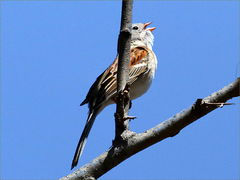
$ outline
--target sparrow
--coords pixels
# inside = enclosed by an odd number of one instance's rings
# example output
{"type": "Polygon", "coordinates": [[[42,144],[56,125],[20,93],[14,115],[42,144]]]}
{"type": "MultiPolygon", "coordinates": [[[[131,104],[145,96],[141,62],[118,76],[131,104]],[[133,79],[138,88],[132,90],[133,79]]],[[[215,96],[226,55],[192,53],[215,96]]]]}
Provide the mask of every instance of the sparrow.
{"type": "MultiPolygon", "coordinates": [[[[142,95],[148,90],[150,86],[156,70],[157,64],[157,59],[152,49],[154,38],[152,31],[156,29],[155,27],[147,27],[152,23],[150,22],[146,23],[138,23],[132,24],[131,48],[130,49],[130,61],[128,66],[129,68],[129,78],[128,82],[130,86],[130,100],[135,99],[142,95]]],[[[84,101],[80,105],[88,104],[89,110],[88,117],[83,131],[78,143],[74,156],[72,163],[71,170],[77,165],[78,161],[81,156],[87,140],[90,131],[97,115],[108,105],[116,103],[117,89],[117,77],[118,59],[118,55],[113,62],[102,74],[98,76],[96,80],[91,87],[84,101]]]]}

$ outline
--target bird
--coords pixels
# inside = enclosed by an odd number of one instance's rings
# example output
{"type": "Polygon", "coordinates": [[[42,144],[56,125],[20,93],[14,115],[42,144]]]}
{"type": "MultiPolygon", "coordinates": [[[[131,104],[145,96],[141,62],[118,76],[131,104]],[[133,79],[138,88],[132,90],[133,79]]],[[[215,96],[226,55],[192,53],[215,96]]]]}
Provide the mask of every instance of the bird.
{"type": "MultiPolygon", "coordinates": [[[[157,59],[155,54],[152,49],[154,38],[152,31],[156,29],[156,27],[148,27],[152,22],[148,22],[146,23],[138,23],[132,24],[131,31],[132,32],[130,50],[130,61],[128,66],[129,70],[129,78],[128,83],[130,86],[130,100],[136,99],[145,93],[149,89],[157,67],[157,59]]],[[[100,75],[97,78],[90,88],[85,99],[80,105],[81,106],[87,104],[89,109],[87,120],[81,136],[78,143],[72,162],[71,169],[78,165],[78,161],[82,154],[90,131],[97,116],[106,106],[116,103],[117,89],[117,78],[118,56],[117,56],[111,65],[100,75]]]]}

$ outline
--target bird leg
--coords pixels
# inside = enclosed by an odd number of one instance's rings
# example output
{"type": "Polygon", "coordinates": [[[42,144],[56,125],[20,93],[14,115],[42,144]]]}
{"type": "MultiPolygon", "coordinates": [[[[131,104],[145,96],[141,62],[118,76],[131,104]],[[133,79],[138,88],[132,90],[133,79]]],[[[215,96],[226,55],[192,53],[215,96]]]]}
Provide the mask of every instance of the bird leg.
{"type": "MultiPolygon", "coordinates": [[[[131,109],[132,105],[132,101],[130,99],[130,92],[129,94],[130,90],[130,85],[127,83],[125,88],[123,92],[124,106],[125,110],[128,105],[128,110],[131,109]]],[[[135,119],[136,118],[135,116],[131,116],[125,115],[128,113],[125,113],[123,119],[123,121],[135,119]]]]}

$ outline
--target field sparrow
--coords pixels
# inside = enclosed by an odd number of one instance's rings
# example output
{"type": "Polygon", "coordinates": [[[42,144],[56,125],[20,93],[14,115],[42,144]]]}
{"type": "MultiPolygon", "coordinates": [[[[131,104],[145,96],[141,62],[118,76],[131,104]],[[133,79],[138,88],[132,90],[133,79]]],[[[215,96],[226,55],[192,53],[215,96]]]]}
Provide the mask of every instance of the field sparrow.
{"type": "MultiPolygon", "coordinates": [[[[129,71],[130,96],[131,101],[132,100],[142,95],[147,91],[151,84],[152,80],[154,76],[157,65],[157,59],[152,49],[154,38],[152,31],[157,28],[147,28],[147,26],[152,23],[140,23],[132,24],[132,31],[130,56],[129,71]]],[[[80,105],[88,104],[89,109],[89,113],[86,124],[83,131],[77,146],[75,154],[72,163],[71,170],[78,164],[78,160],[82,153],[88,136],[97,115],[107,106],[114,103],[117,95],[117,78],[118,56],[114,61],[96,80],[91,87],[84,101],[80,105]]]]}

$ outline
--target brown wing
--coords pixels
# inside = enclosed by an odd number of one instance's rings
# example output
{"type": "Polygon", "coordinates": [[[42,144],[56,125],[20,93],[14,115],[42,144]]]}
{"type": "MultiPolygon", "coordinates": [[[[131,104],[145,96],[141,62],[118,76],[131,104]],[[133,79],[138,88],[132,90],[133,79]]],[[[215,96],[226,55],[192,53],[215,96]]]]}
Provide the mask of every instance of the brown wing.
{"type": "Polygon", "coordinates": [[[106,84],[112,80],[115,75],[114,75],[116,70],[114,69],[117,68],[117,63],[118,59],[116,58],[113,63],[109,66],[109,68],[105,70],[102,74],[98,76],[96,80],[92,85],[90,88],[88,93],[85,99],[80,105],[81,106],[87,103],[89,103],[89,108],[93,108],[96,104],[96,102],[98,102],[102,99],[104,99],[105,95],[104,90],[104,86],[102,85],[106,84]]]}
{"type": "Polygon", "coordinates": [[[137,47],[131,50],[131,58],[129,66],[130,66],[129,73],[129,83],[132,84],[139,76],[139,75],[144,73],[148,71],[148,60],[149,50],[143,47],[137,47]]]}
{"type": "MultiPolygon", "coordinates": [[[[113,97],[116,94],[117,90],[117,74],[118,58],[116,58],[112,64],[99,76],[91,87],[86,97],[86,99],[80,104],[83,105],[89,102],[89,108],[97,108],[108,99],[113,97]]],[[[139,75],[148,71],[147,58],[148,60],[148,49],[147,49],[143,47],[136,47],[132,49],[131,50],[131,59],[129,65],[129,83],[131,84],[137,79],[139,75]]]]}

